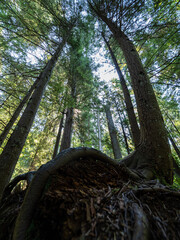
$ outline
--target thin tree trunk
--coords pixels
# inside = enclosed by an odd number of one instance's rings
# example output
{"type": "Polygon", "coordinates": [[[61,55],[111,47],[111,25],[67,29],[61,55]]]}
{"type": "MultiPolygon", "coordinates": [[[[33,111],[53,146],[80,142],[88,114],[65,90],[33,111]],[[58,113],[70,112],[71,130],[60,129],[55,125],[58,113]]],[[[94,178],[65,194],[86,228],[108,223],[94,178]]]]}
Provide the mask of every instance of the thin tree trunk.
{"type": "Polygon", "coordinates": [[[101,133],[100,120],[100,116],[99,111],[98,109],[97,116],[97,120],[98,130],[98,134],[99,146],[99,150],[102,151],[102,146],[101,137],[101,133]]]}
{"type": "Polygon", "coordinates": [[[4,141],[7,136],[13,125],[17,119],[26,102],[27,102],[31,95],[33,91],[37,85],[40,79],[41,78],[37,78],[36,80],[27,93],[24,97],[22,101],[20,102],[19,106],[18,106],[13,114],[13,115],[8,123],[4,129],[0,136],[0,146],[2,145],[4,141]]]}
{"type": "Polygon", "coordinates": [[[121,116],[117,103],[115,99],[114,100],[116,107],[116,109],[118,114],[122,129],[123,133],[124,140],[126,147],[127,152],[129,155],[130,151],[127,138],[125,131],[123,122],[121,116]]]}
{"type": "Polygon", "coordinates": [[[70,148],[72,135],[73,118],[74,113],[74,109],[72,108],[68,108],[67,110],[65,123],[63,136],[62,139],[60,148],[60,152],[68,148],[70,148]]]}
{"type": "MultiPolygon", "coordinates": [[[[128,129],[129,135],[131,138],[132,140],[132,133],[130,127],[129,120],[126,125],[127,129],[128,129]]],[[[124,101],[121,100],[122,108],[121,107],[119,103],[119,109],[126,109],[124,102],[124,101]]],[[[123,119],[127,119],[129,117],[127,116],[126,115],[124,112],[125,111],[121,111],[122,115],[123,115],[123,119]]],[[[127,114],[127,111],[126,112],[127,114]]]]}
{"type": "Polygon", "coordinates": [[[152,87],[148,76],[146,71],[143,66],[137,51],[134,45],[130,39],[122,32],[120,27],[111,19],[107,17],[106,13],[103,8],[101,9],[100,5],[93,5],[89,2],[90,6],[96,13],[107,25],[113,34],[120,47],[123,52],[131,76],[132,84],[135,95],[137,106],[141,132],[140,146],[139,146],[137,151],[126,160],[127,165],[131,162],[133,167],[142,168],[141,172],[148,178],[157,178],[157,176],[162,179],[171,184],[173,181],[173,167],[172,156],[168,140],[167,134],[161,113],[156,98],[155,94],[152,87]]]}
{"type": "Polygon", "coordinates": [[[64,113],[63,111],[59,126],[59,128],[57,136],[55,145],[53,155],[52,159],[53,158],[54,159],[58,153],[58,150],[61,136],[63,125],[64,117],[64,113]]]}
{"type": "Polygon", "coordinates": [[[61,43],[59,45],[56,51],[52,57],[48,62],[46,66],[39,76],[40,80],[29,101],[26,108],[23,113],[14,131],[8,141],[0,157],[0,200],[5,187],[8,183],[13,173],[14,169],[19,157],[24,145],[29,132],[34,120],[37,111],[44,91],[47,84],[50,78],[53,69],[62,50],[66,41],[63,39],[61,43]]]}
{"type": "Polygon", "coordinates": [[[104,35],[102,35],[107,46],[111,55],[111,57],[115,66],[115,68],[118,74],[120,82],[122,88],[125,101],[126,107],[127,112],[131,129],[132,134],[132,138],[135,146],[136,147],[139,145],[140,141],[140,131],[138,126],[137,121],[135,114],[134,109],[129,92],[128,88],[126,84],[126,82],[118,64],[117,60],[113,52],[109,43],[106,39],[104,35]]]}
{"type": "MultiPolygon", "coordinates": [[[[180,160],[180,152],[176,144],[170,134],[168,132],[169,139],[175,151],[179,158],[180,160]]],[[[174,158],[173,159],[173,165],[175,173],[179,176],[177,177],[180,177],[180,168],[176,162],[174,158]]]]}
{"type": "Polygon", "coordinates": [[[115,159],[123,158],[122,157],[122,155],[120,149],[119,143],[117,138],[117,134],[114,124],[112,117],[112,114],[111,113],[109,104],[108,103],[105,107],[106,117],[107,119],[109,132],[111,140],[112,147],[115,159]]]}
{"type": "MultiPolygon", "coordinates": [[[[67,110],[65,123],[63,136],[62,139],[60,149],[60,151],[64,150],[68,148],[70,148],[71,144],[72,132],[73,123],[74,109],[73,107],[69,108],[67,110]]],[[[76,100],[76,83],[74,78],[73,77],[72,82],[70,80],[69,82],[71,89],[71,93],[72,99],[76,100]]]]}
{"type": "Polygon", "coordinates": [[[180,152],[176,144],[170,134],[169,135],[169,139],[173,147],[179,158],[180,160],[180,152]]]}

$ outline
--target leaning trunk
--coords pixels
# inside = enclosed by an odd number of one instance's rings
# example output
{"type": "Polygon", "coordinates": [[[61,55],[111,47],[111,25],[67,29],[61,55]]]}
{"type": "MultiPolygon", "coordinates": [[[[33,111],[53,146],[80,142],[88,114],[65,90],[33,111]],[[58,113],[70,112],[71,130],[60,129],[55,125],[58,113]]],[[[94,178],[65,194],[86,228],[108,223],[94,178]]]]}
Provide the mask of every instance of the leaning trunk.
{"type": "Polygon", "coordinates": [[[47,84],[49,80],[53,69],[65,43],[65,38],[59,45],[56,51],[52,57],[47,64],[43,71],[40,75],[40,79],[39,82],[30,99],[27,106],[18,123],[7,144],[4,149],[0,157],[0,198],[1,198],[3,191],[5,187],[8,183],[12,175],[20,154],[24,145],[29,132],[35,117],[37,111],[44,91],[47,84]]]}
{"type": "Polygon", "coordinates": [[[0,146],[2,145],[7,136],[13,125],[17,119],[26,102],[27,102],[31,95],[33,91],[37,85],[40,79],[41,78],[37,78],[36,80],[27,93],[23,99],[20,103],[19,106],[18,106],[13,114],[13,115],[3,131],[0,136],[0,146]]]}
{"type": "MultiPolygon", "coordinates": [[[[140,149],[142,158],[145,158],[145,163],[149,169],[155,169],[156,173],[159,177],[163,177],[167,182],[172,183],[172,172],[173,174],[172,158],[167,136],[166,131],[163,120],[156,98],[148,77],[146,72],[142,64],[138,54],[133,44],[127,37],[124,33],[120,32],[119,34],[113,32],[115,37],[119,44],[123,52],[127,62],[128,67],[131,77],[134,91],[136,99],[141,129],[141,144],[140,149]]],[[[140,159],[136,165],[144,165],[144,161],[140,159]]]]}
{"type": "Polygon", "coordinates": [[[130,125],[132,134],[132,138],[135,146],[136,148],[139,144],[140,140],[140,131],[137,122],[135,114],[134,109],[129,92],[128,88],[126,84],[126,82],[118,64],[117,60],[113,52],[109,43],[103,35],[104,41],[105,41],[111,55],[111,57],[115,66],[117,72],[119,77],[120,83],[122,88],[125,101],[126,107],[127,112],[130,125]]]}
{"type": "Polygon", "coordinates": [[[140,123],[141,135],[140,144],[135,152],[124,161],[128,166],[131,162],[133,166],[144,170],[140,171],[148,178],[156,178],[158,177],[162,180],[164,180],[171,184],[173,181],[173,165],[171,152],[165,127],[161,113],[157,102],[156,97],[147,74],[143,66],[137,51],[134,45],[130,39],[122,32],[120,27],[112,19],[108,18],[107,14],[104,10],[104,6],[99,5],[94,3],[94,5],[89,2],[89,5],[101,20],[106,23],[120,47],[124,54],[131,77],[132,83],[137,105],[139,119],[140,123]]]}
{"type": "Polygon", "coordinates": [[[137,105],[139,119],[140,123],[141,135],[140,144],[136,152],[127,159],[127,164],[132,163],[133,167],[143,169],[142,172],[147,178],[155,178],[159,177],[160,179],[172,184],[173,180],[173,165],[171,152],[165,127],[163,120],[155,94],[152,87],[148,76],[146,71],[143,66],[137,51],[134,45],[130,39],[122,32],[120,27],[110,19],[107,16],[103,9],[98,8],[94,7],[90,4],[92,8],[96,13],[108,26],[119,45],[125,57],[130,74],[137,105]]]}
{"type": "Polygon", "coordinates": [[[107,119],[109,132],[111,140],[112,147],[115,159],[117,159],[122,158],[122,157],[119,144],[117,137],[117,134],[114,124],[112,117],[111,111],[110,110],[110,106],[107,104],[105,107],[106,117],[107,119]]]}

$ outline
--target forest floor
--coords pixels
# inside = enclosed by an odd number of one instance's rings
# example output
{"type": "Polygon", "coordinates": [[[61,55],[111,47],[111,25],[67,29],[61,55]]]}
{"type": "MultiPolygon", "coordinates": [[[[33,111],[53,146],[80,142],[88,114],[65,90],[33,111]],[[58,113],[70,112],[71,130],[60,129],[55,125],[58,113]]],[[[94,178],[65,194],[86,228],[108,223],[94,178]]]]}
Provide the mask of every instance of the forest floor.
{"type": "MultiPolygon", "coordinates": [[[[165,186],[154,180],[136,182],[130,179],[122,170],[103,162],[89,159],[82,159],[60,169],[50,176],[44,187],[44,191],[37,205],[28,231],[27,238],[33,240],[39,239],[44,240],[51,240],[102,239],[141,240],[151,239],[158,240],[176,240],[180,239],[180,192],[169,187],[165,186]]],[[[11,240],[15,221],[22,204],[26,190],[13,193],[3,199],[0,208],[0,240],[11,240]]]]}

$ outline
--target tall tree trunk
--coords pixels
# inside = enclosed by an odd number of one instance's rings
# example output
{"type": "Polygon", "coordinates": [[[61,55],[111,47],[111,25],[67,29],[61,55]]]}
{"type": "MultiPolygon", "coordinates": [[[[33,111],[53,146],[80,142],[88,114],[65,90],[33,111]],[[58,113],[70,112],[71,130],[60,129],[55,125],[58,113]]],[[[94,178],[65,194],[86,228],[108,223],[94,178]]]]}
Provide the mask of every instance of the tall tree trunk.
{"type": "Polygon", "coordinates": [[[0,136],[0,146],[2,145],[4,141],[7,136],[13,125],[17,119],[26,102],[27,102],[31,95],[33,91],[37,85],[40,79],[39,77],[38,77],[27,93],[22,100],[18,106],[13,114],[13,115],[8,123],[4,129],[0,136]]]}
{"type": "Polygon", "coordinates": [[[102,145],[101,136],[101,132],[100,119],[100,114],[98,109],[97,116],[97,120],[98,130],[98,134],[99,146],[99,150],[102,151],[102,145]]]}
{"type": "Polygon", "coordinates": [[[136,147],[139,145],[140,141],[140,132],[135,114],[134,109],[129,92],[128,88],[126,84],[126,82],[118,64],[117,60],[113,52],[109,43],[106,39],[104,35],[102,33],[102,35],[107,46],[111,55],[111,57],[115,66],[115,68],[118,74],[120,82],[122,88],[125,101],[126,107],[127,112],[131,129],[132,134],[132,138],[135,146],[136,147]]]}
{"type": "Polygon", "coordinates": [[[60,122],[57,136],[55,145],[53,155],[52,159],[53,158],[54,159],[58,153],[58,149],[60,141],[62,131],[64,118],[64,113],[63,111],[62,116],[60,122]]]}
{"type": "Polygon", "coordinates": [[[60,149],[60,151],[64,150],[68,148],[70,148],[71,143],[72,131],[73,121],[74,109],[72,108],[68,108],[67,110],[65,123],[64,130],[64,131],[61,144],[60,149]]]}
{"type": "MultiPolygon", "coordinates": [[[[61,143],[60,150],[61,151],[65,149],[70,148],[72,135],[73,120],[74,112],[74,108],[72,107],[70,108],[67,109],[67,110],[65,123],[63,135],[61,143]]],[[[76,82],[74,78],[74,76],[69,82],[71,89],[71,95],[72,99],[76,100],[76,82]]]]}
{"type": "Polygon", "coordinates": [[[130,39],[122,32],[120,27],[111,19],[107,17],[106,13],[104,10],[104,5],[101,9],[101,5],[96,4],[92,5],[89,1],[90,6],[95,12],[107,25],[113,34],[114,37],[118,43],[124,54],[131,77],[134,92],[137,104],[138,114],[140,123],[141,135],[140,144],[137,150],[132,155],[127,158],[124,162],[128,165],[132,163],[131,167],[135,168],[134,167],[142,169],[141,172],[148,178],[156,178],[158,177],[162,180],[164,180],[169,183],[173,183],[173,165],[171,152],[165,127],[161,113],[152,87],[146,71],[143,66],[137,51],[134,45],[130,39]]]}
{"type": "Polygon", "coordinates": [[[53,69],[62,50],[66,41],[63,39],[61,43],[59,45],[56,51],[52,57],[48,62],[46,66],[39,76],[40,80],[29,101],[26,108],[23,113],[16,127],[4,149],[0,157],[0,200],[5,187],[8,183],[12,175],[20,154],[24,145],[29,132],[35,117],[37,111],[44,91],[47,84],[49,80],[53,69]]]}
{"type": "Polygon", "coordinates": [[[115,98],[114,100],[116,107],[116,108],[119,118],[123,133],[124,140],[126,148],[128,155],[130,152],[130,151],[127,138],[125,131],[124,125],[121,117],[120,111],[117,104],[116,99],[115,98]]]}
{"type": "Polygon", "coordinates": [[[169,135],[169,139],[173,147],[179,158],[180,160],[180,152],[176,144],[170,134],[169,135]]]}
{"type": "Polygon", "coordinates": [[[112,147],[115,159],[123,158],[122,157],[122,155],[120,149],[119,143],[117,138],[117,134],[114,124],[112,117],[112,114],[111,113],[109,104],[108,103],[105,107],[106,117],[107,119],[109,132],[111,140],[112,147]]]}
{"type": "MultiPolygon", "coordinates": [[[[175,142],[171,136],[172,135],[168,134],[169,138],[170,141],[175,151],[179,158],[180,160],[180,152],[175,142]]],[[[176,162],[174,158],[173,159],[173,165],[175,173],[180,177],[180,168],[176,162]]]]}

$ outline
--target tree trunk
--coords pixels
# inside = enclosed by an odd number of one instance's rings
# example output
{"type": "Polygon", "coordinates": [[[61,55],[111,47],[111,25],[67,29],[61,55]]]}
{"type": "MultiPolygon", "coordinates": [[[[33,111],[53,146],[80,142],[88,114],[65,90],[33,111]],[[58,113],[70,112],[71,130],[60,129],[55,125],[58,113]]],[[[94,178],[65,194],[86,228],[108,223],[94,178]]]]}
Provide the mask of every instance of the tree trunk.
{"type": "Polygon", "coordinates": [[[108,124],[109,134],[110,134],[111,142],[112,146],[115,159],[123,158],[122,157],[122,155],[120,149],[119,143],[117,138],[117,134],[114,124],[112,117],[112,114],[111,113],[109,104],[108,103],[105,107],[106,116],[108,124]]]}
{"type": "MultiPolygon", "coordinates": [[[[176,144],[170,134],[168,134],[169,138],[170,141],[175,151],[179,158],[180,160],[180,152],[176,144]]],[[[177,177],[180,177],[180,168],[176,162],[174,158],[173,159],[173,165],[175,173],[179,176],[177,177]]]]}
{"type": "Polygon", "coordinates": [[[148,168],[154,169],[157,175],[165,179],[168,183],[172,183],[173,179],[173,169],[172,158],[167,136],[166,131],[163,120],[156,98],[148,77],[146,72],[142,64],[138,54],[133,44],[127,37],[124,33],[120,32],[120,35],[114,32],[114,35],[118,41],[126,59],[128,67],[131,77],[134,91],[136,99],[141,129],[141,142],[140,151],[142,155],[140,160],[138,160],[137,166],[140,166],[146,164],[148,168]]]}
{"type": "Polygon", "coordinates": [[[68,108],[67,110],[65,124],[64,131],[61,144],[60,151],[62,151],[68,148],[70,148],[71,143],[72,131],[73,121],[74,109],[72,108],[68,108]]]}
{"type": "Polygon", "coordinates": [[[169,139],[173,147],[179,158],[180,160],[180,152],[176,144],[170,134],[169,135],[169,139]]]}
{"type": "Polygon", "coordinates": [[[33,91],[37,85],[40,79],[41,78],[37,78],[36,80],[27,93],[21,102],[20,102],[19,106],[18,106],[13,114],[13,115],[8,123],[4,129],[0,136],[0,146],[2,145],[4,141],[7,136],[13,125],[17,119],[20,113],[26,102],[27,102],[31,95],[33,91]]]}
{"type": "MultiPolygon", "coordinates": [[[[65,124],[64,131],[61,143],[60,152],[65,149],[70,148],[71,144],[72,132],[73,123],[74,109],[73,107],[67,109],[65,124]]],[[[73,78],[68,81],[69,84],[71,88],[71,96],[74,101],[76,101],[76,82],[74,76],[73,77],[73,78]]]]}
{"type": "Polygon", "coordinates": [[[58,133],[56,140],[55,147],[54,148],[53,157],[52,158],[54,159],[58,153],[58,149],[60,141],[62,131],[64,118],[64,113],[63,111],[62,116],[60,122],[58,133]]]}
{"type": "Polygon", "coordinates": [[[94,5],[94,6],[90,3],[91,8],[93,9],[100,19],[105,22],[113,34],[114,37],[118,43],[125,57],[130,74],[137,104],[138,114],[140,123],[141,135],[140,144],[137,150],[130,156],[123,161],[128,165],[132,163],[132,167],[140,168],[145,177],[150,178],[155,178],[159,177],[162,181],[164,180],[172,185],[173,179],[173,165],[171,152],[165,127],[161,113],[157,102],[156,97],[147,74],[143,66],[137,51],[134,45],[130,39],[121,31],[121,29],[112,19],[108,18],[106,13],[104,10],[104,5],[101,9],[101,5],[94,5]]]}
{"type": "Polygon", "coordinates": [[[102,146],[101,135],[101,131],[100,120],[100,116],[99,109],[97,113],[97,118],[98,132],[98,138],[99,146],[99,150],[102,151],[102,146]]]}
{"type": "Polygon", "coordinates": [[[127,152],[129,155],[130,151],[127,138],[125,131],[123,122],[121,116],[117,103],[115,99],[114,100],[116,107],[116,108],[119,118],[123,133],[124,140],[126,147],[127,152]]]}
{"type": "Polygon", "coordinates": [[[135,146],[136,147],[139,145],[140,141],[140,131],[137,122],[135,114],[134,109],[129,92],[128,88],[126,84],[126,82],[118,64],[117,60],[113,52],[109,43],[106,39],[104,35],[102,35],[107,46],[111,55],[111,57],[115,66],[115,68],[118,74],[120,82],[122,88],[125,101],[126,107],[127,112],[131,129],[132,134],[132,138],[135,146]]]}
{"type": "Polygon", "coordinates": [[[29,132],[34,120],[37,111],[44,91],[47,84],[50,78],[53,69],[62,50],[66,41],[63,39],[61,43],[59,45],[56,51],[52,57],[48,62],[46,66],[39,76],[40,79],[38,84],[29,101],[28,104],[17,125],[9,140],[4,149],[0,157],[0,200],[5,187],[8,183],[12,175],[20,154],[24,145],[29,132]]]}

